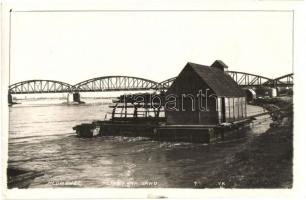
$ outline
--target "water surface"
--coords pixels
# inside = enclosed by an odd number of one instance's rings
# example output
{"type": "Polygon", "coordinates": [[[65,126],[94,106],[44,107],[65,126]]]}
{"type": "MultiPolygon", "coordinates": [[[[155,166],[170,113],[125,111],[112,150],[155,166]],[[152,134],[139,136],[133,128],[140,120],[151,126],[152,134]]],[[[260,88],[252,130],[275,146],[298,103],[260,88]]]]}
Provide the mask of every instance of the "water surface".
{"type": "MultiPolygon", "coordinates": [[[[61,100],[33,100],[19,101],[21,104],[10,107],[9,144],[9,165],[26,169],[42,171],[44,175],[35,179],[30,186],[34,188],[53,187],[152,187],[193,188],[197,180],[209,175],[222,164],[230,161],[235,152],[239,151],[252,137],[262,133],[267,130],[271,121],[267,116],[259,118],[252,129],[245,131],[247,137],[240,139],[210,144],[199,144],[153,141],[147,138],[107,137],[102,137],[85,139],[76,137],[72,129],[76,124],[104,119],[106,114],[110,110],[108,106],[112,100],[98,99],[84,99],[88,103],[81,105],[64,105],[61,100]]],[[[263,112],[262,108],[254,106],[248,106],[248,115],[263,112]]]]}

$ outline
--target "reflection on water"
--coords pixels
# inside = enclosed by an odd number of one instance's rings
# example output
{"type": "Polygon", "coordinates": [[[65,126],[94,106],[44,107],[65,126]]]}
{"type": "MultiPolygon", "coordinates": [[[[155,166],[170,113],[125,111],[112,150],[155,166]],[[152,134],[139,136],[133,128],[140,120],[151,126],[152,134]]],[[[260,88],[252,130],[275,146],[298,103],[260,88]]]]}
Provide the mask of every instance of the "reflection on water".
{"type": "MultiPolygon", "coordinates": [[[[45,175],[35,179],[30,187],[157,187],[194,187],[194,183],[197,179],[207,176],[221,163],[231,158],[233,154],[241,149],[241,145],[245,145],[249,137],[238,140],[209,144],[174,143],[153,141],[146,138],[106,137],[84,139],[75,137],[72,128],[76,124],[104,119],[110,100],[86,100],[87,104],[70,106],[56,102],[35,102],[17,105],[10,108],[9,157],[9,165],[16,166],[31,170],[43,171],[45,175]]],[[[260,134],[269,128],[270,120],[256,120],[257,126],[246,133],[250,136],[260,134]]],[[[248,113],[263,112],[262,107],[248,106],[248,113]]]]}

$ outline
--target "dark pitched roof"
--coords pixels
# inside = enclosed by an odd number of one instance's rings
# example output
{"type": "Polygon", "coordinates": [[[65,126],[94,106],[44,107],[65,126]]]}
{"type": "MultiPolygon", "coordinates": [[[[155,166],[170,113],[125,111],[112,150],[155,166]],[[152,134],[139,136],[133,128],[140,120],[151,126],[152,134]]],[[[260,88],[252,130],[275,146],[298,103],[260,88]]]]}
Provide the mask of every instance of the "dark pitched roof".
{"type": "MultiPolygon", "coordinates": [[[[221,96],[232,97],[230,96],[236,97],[240,97],[245,96],[244,92],[232,78],[225,72],[216,67],[211,67],[193,63],[188,62],[190,63],[187,63],[186,67],[191,67],[201,78],[215,93],[217,96],[221,96]]],[[[222,64],[226,66],[221,60],[222,64]]],[[[214,64],[215,65],[216,61],[214,64]]]]}

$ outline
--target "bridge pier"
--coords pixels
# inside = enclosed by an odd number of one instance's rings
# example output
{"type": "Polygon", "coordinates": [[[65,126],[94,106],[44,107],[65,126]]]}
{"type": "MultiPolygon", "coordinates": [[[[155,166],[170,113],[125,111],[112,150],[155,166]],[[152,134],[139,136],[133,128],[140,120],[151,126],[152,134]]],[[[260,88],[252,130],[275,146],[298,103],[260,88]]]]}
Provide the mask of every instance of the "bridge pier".
{"type": "Polygon", "coordinates": [[[9,105],[18,104],[12,100],[14,99],[13,98],[11,94],[9,92],[8,95],[8,105],[9,105]]]}
{"type": "Polygon", "coordinates": [[[67,98],[67,103],[70,104],[81,104],[86,102],[81,101],[81,97],[79,92],[71,92],[73,93],[68,93],[67,98]]]}
{"type": "Polygon", "coordinates": [[[275,88],[271,88],[271,97],[274,98],[272,97],[277,97],[278,95],[278,90],[275,86],[275,88]]]}
{"type": "Polygon", "coordinates": [[[251,102],[257,98],[256,93],[254,89],[247,89],[249,88],[243,90],[245,91],[247,97],[247,101],[250,102],[251,102]]]}

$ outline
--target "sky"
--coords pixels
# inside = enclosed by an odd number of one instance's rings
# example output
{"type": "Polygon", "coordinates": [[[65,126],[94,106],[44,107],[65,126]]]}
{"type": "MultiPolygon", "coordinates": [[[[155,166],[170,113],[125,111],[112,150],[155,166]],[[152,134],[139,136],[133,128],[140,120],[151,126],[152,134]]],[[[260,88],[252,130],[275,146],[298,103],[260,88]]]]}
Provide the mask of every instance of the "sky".
{"type": "Polygon", "coordinates": [[[74,84],[95,77],[114,75],[122,75],[139,77],[157,81],[161,81],[177,76],[187,62],[193,62],[205,65],[210,65],[217,59],[221,60],[229,66],[229,70],[247,72],[273,78],[292,72],[292,12],[231,12],[175,11],[127,12],[109,12],[13,12],[11,22],[11,53],[10,84],[25,80],[38,79],[45,79],[56,80],[74,84]]]}

